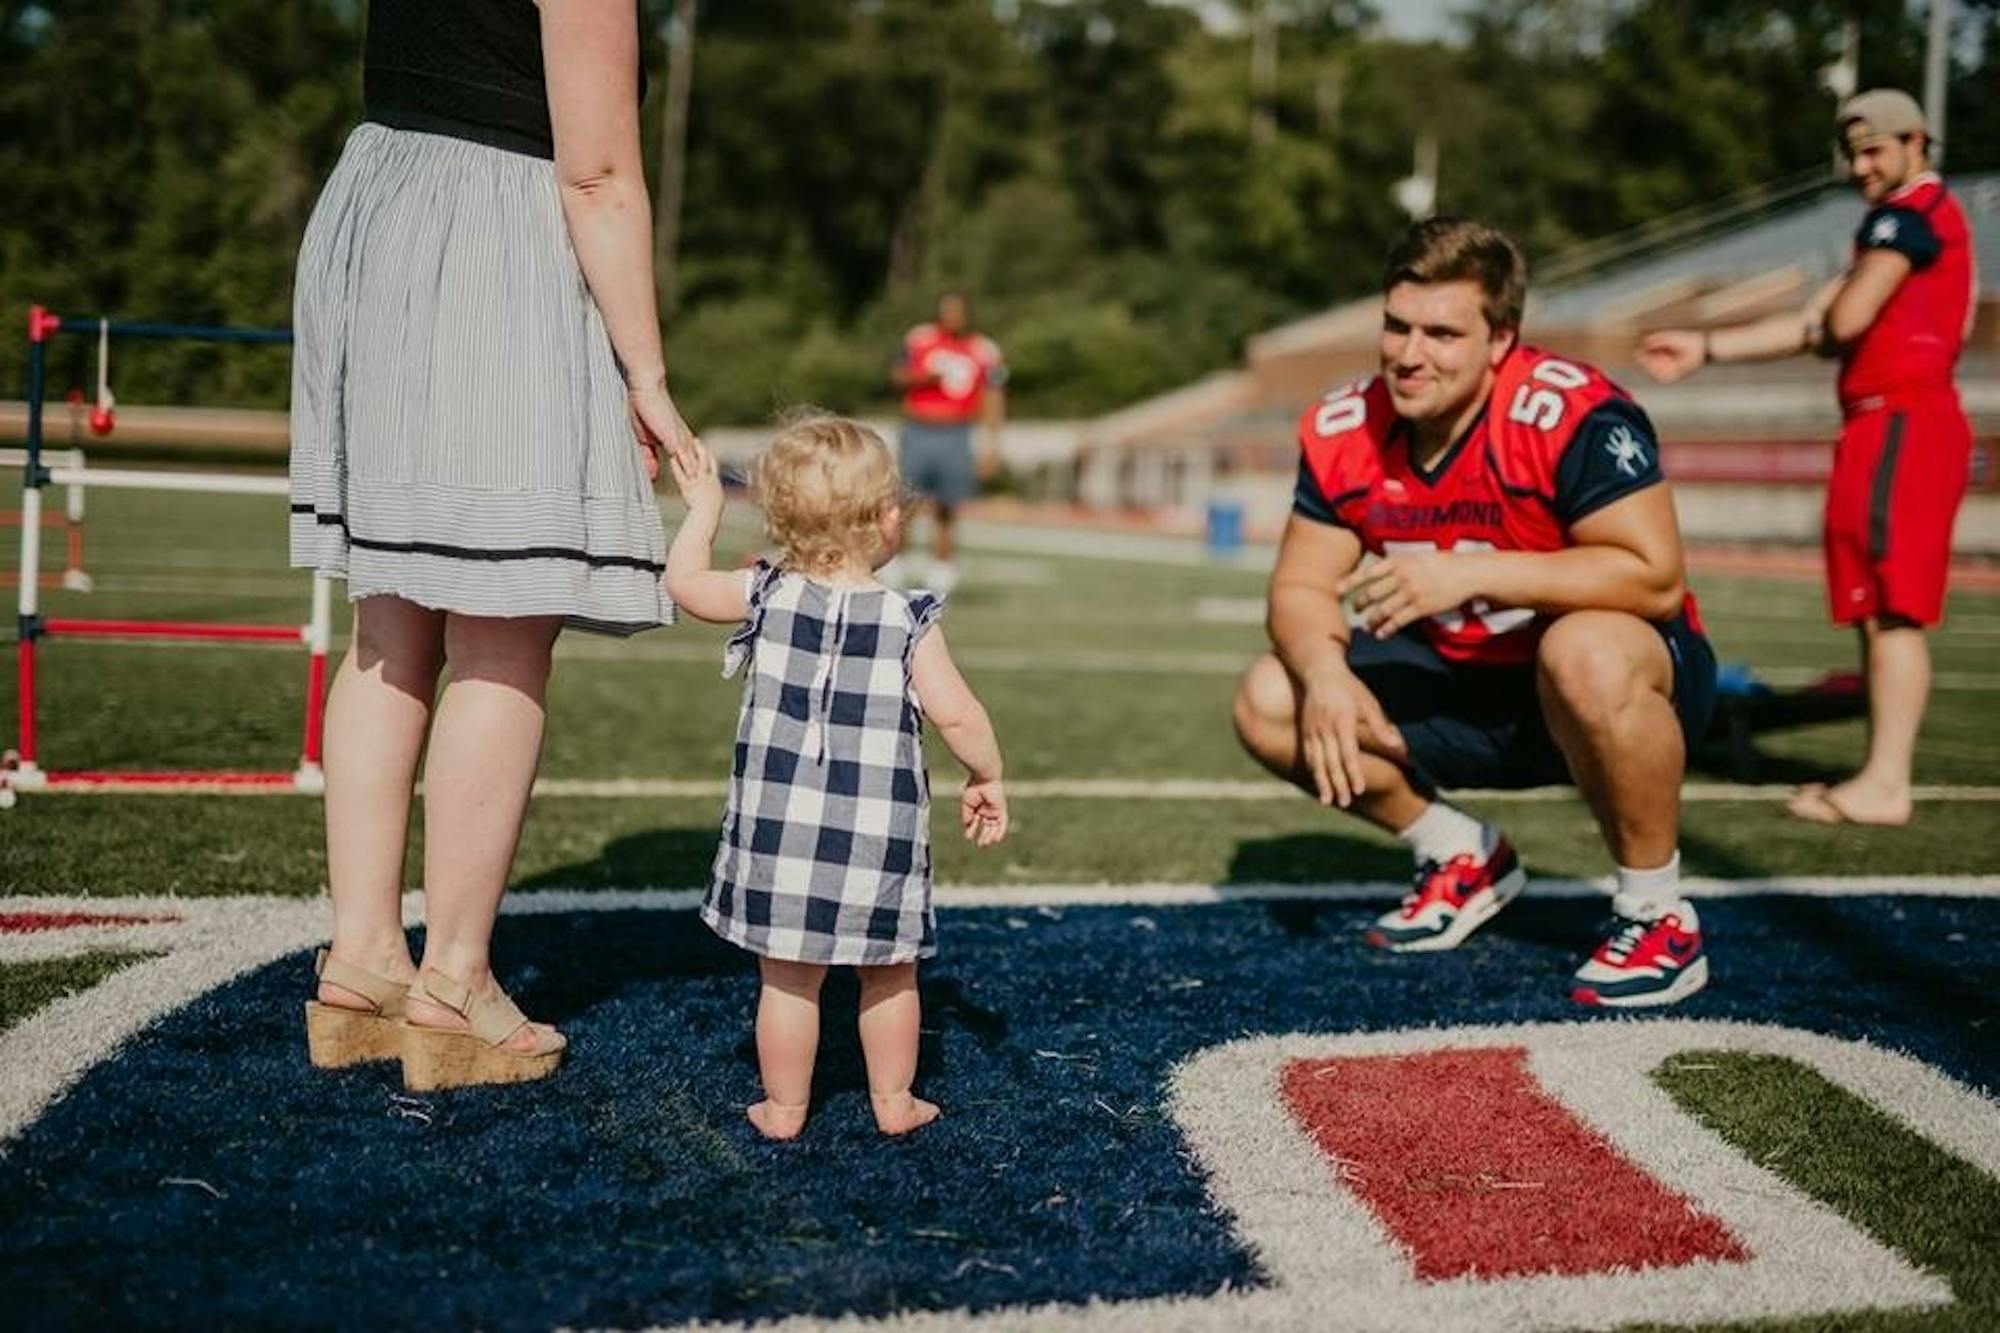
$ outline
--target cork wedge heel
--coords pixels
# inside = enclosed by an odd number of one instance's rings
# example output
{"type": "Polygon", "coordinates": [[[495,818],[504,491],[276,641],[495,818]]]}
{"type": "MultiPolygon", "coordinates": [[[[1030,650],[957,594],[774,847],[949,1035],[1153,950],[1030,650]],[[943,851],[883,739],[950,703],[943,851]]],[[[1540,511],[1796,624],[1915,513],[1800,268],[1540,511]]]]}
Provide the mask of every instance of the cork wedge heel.
{"type": "Polygon", "coordinates": [[[334,958],[322,947],[315,954],[315,976],[368,1002],[367,1008],[351,1008],[310,999],[304,1003],[309,1062],[316,1068],[339,1069],[359,1063],[396,1060],[401,1054],[401,1024],[408,987],[334,958]]]}
{"type": "Polygon", "coordinates": [[[517,1049],[505,1043],[530,1021],[498,986],[475,996],[467,984],[426,967],[410,993],[412,997],[432,1002],[465,1018],[469,1030],[459,1032],[402,1021],[402,1070],[405,1087],[411,1091],[429,1091],[455,1087],[524,1082],[545,1078],[557,1069],[567,1042],[560,1034],[541,1029],[530,1049],[517,1049]]]}

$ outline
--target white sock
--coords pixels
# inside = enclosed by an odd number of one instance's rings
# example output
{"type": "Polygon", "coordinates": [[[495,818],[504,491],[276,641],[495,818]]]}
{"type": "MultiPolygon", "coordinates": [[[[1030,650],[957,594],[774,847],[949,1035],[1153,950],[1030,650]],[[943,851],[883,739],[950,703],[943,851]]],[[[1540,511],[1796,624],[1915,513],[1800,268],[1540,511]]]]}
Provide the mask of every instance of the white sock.
{"type": "Polygon", "coordinates": [[[1685,928],[1694,929],[1698,924],[1693,907],[1680,893],[1680,855],[1677,849],[1669,862],[1657,868],[1639,869],[1622,866],[1616,868],[1617,890],[1613,905],[1614,912],[1622,918],[1651,921],[1671,913],[1679,915],[1685,928]]]}
{"type": "Polygon", "coordinates": [[[1434,800],[1418,818],[1395,834],[1410,847],[1418,863],[1434,861],[1443,864],[1462,854],[1482,859],[1498,841],[1497,831],[1469,814],[1441,800],[1434,800]]]}
{"type": "Polygon", "coordinates": [[[931,567],[927,581],[930,590],[941,596],[948,596],[955,588],[959,581],[958,567],[954,561],[946,560],[935,560],[931,567]]]}

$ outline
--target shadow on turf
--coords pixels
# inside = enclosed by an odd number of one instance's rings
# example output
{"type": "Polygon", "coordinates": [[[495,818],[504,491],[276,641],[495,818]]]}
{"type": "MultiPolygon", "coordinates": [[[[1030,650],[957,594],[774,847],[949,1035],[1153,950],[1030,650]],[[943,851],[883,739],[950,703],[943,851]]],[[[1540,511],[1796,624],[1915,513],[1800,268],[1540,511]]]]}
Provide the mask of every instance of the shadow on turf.
{"type": "MultiPolygon", "coordinates": [[[[738,989],[741,1006],[741,1037],[729,1047],[746,1091],[756,1087],[757,1063],[753,1025],[757,993],[755,956],[716,937],[693,913],[585,913],[502,920],[494,939],[495,965],[520,1003],[535,1016],[562,1026],[583,1020],[595,1010],[614,1003],[634,985],[671,990],[686,983],[724,980],[738,989]]],[[[1004,1046],[1011,1032],[1006,1014],[976,1002],[960,978],[934,964],[919,971],[925,1027],[918,1062],[921,1077],[941,1076],[947,1064],[940,1038],[947,1031],[964,1033],[986,1051],[1004,1046]]],[[[841,1093],[859,1094],[865,1104],[868,1084],[858,1038],[858,983],[853,968],[832,968],[822,994],[822,1045],[813,1080],[815,1105],[841,1093]]],[[[551,872],[550,883],[574,886],[583,882],[574,866],[551,872]]],[[[622,843],[673,842],[686,831],[670,830],[663,840],[645,834],[622,843]]],[[[412,930],[412,952],[421,955],[423,931],[412,930]]]]}
{"type": "Polygon", "coordinates": [[[513,890],[658,887],[705,887],[718,842],[718,827],[712,822],[696,826],[653,829],[611,840],[595,859],[555,867],[515,882],[513,890]]]}
{"type": "Polygon", "coordinates": [[[1758,744],[1753,736],[1749,741],[1747,753],[1739,755],[1732,750],[1727,740],[1712,733],[1688,758],[1689,778],[1701,777],[1712,781],[1787,784],[1839,781],[1849,775],[1849,769],[1796,756],[1774,755],[1758,744]]]}

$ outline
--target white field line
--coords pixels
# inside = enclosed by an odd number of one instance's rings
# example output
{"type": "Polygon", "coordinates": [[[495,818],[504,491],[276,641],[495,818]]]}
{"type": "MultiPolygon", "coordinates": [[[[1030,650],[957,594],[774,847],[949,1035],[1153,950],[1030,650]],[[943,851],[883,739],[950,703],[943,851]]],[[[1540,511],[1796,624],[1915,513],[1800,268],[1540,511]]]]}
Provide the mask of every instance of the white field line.
{"type": "MultiPolygon", "coordinates": [[[[1183,779],[1085,779],[1026,780],[1009,783],[1009,792],[1015,799],[1271,802],[1298,802],[1306,798],[1294,789],[1278,781],[1183,779]]],[[[721,799],[728,793],[726,779],[628,778],[541,778],[535,783],[534,796],[546,799],[721,799]]],[[[301,795],[294,788],[203,784],[198,778],[172,788],[109,781],[84,787],[61,787],[31,792],[33,798],[106,795],[230,795],[248,797],[301,795]]],[[[1689,783],[1681,789],[1683,804],[1773,803],[1789,799],[1797,788],[1783,784],[1689,783]]],[[[1521,804],[1561,803],[1579,799],[1572,787],[1550,786],[1515,790],[1468,789],[1451,792],[1453,798],[1484,803],[1521,804]]],[[[1911,797],[1920,804],[2000,803],[2000,785],[1941,785],[1915,786],[1911,797]]]]}
{"type": "MultiPolygon", "coordinates": [[[[1009,794],[1020,799],[1090,799],[1204,801],[1297,802],[1304,797],[1291,787],[1277,781],[1178,779],[1051,779],[1010,782],[1009,794]]],[[[722,797],[728,792],[725,781],[657,779],[552,779],[538,780],[534,794],[546,797],[616,798],[631,797],[722,797]]],[[[1683,803],[1777,802],[1791,798],[1797,787],[1781,784],[1692,783],[1682,787],[1683,803]]],[[[1470,789],[1452,793],[1455,798],[1500,803],[1544,803],[1577,800],[1575,790],[1565,785],[1514,790],[1470,789]]],[[[1929,803],[1957,802],[1984,803],[2000,801],[2000,786],[1935,785],[1913,788],[1913,800],[1929,803]]]]}
{"type": "MultiPolygon", "coordinates": [[[[957,647],[953,655],[974,672],[1048,674],[1237,677],[1247,668],[1254,655],[1246,651],[1213,652],[957,647]]],[[[604,642],[579,636],[559,642],[557,659],[714,665],[720,675],[720,643],[604,642]]],[[[1943,670],[1933,674],[1933,689],[1942,693],[2000,693],[2000,673],[1943,670]]],[[[1787,688],[1812,684],[1824,678],[1827,667],[1752,667],[1766,684],[1787,688]]],[[[175,651],[298,652],[296,645],[258,642],[194,642],[175,644],[175,651]]],[[[108,637],[62,640],[63,650],[128,646],[136,640],[108,637]]],[[[334,651],[344,651],[345,635],[333,639],[334,651]]],[[[9,635],[0,644],[12,643],[9,635]]]]}

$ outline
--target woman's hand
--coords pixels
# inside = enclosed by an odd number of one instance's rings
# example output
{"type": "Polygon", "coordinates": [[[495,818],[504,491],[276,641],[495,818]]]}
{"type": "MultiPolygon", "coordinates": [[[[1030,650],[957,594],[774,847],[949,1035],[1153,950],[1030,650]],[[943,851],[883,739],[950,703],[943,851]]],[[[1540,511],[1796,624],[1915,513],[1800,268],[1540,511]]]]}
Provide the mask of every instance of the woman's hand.
{"type": "Polygon", "coordinates": [[[691,440],[684,452],[672,454],[669,459],[673,478],[692,516],[719,513],[724,506],[725,498],[717,461],[712,453],[697,440],[691,440]]]}
{"type": "Polygon", "coordinates": [[[965,836],[980,848],[997,845],[1008,831],[1009,819],[1004,789],[999,779],[989,781],[968,781],[964,787],[961,803],[961,815],[965,836]]]}
{"type": "Polygon", "coordinates": [[[648,477],[656,480],[660,474],[662,450],[679,464],[698,447],[698,441],[683,419],[664,382],[636,383],[627,388],[628,415],[638,444],[644,452],[648,477]]]}

